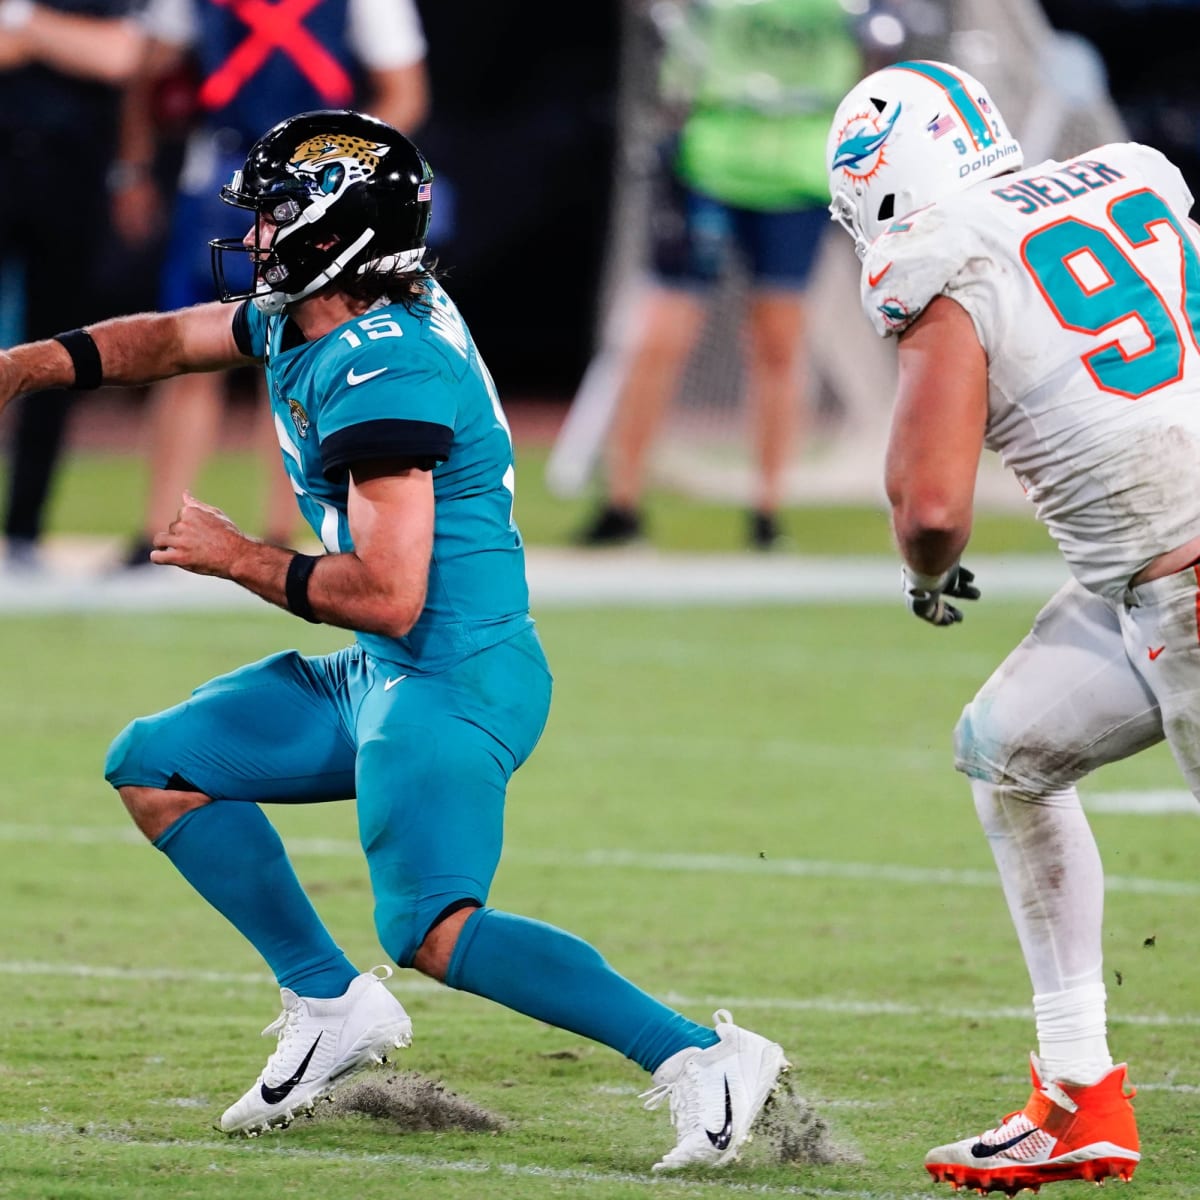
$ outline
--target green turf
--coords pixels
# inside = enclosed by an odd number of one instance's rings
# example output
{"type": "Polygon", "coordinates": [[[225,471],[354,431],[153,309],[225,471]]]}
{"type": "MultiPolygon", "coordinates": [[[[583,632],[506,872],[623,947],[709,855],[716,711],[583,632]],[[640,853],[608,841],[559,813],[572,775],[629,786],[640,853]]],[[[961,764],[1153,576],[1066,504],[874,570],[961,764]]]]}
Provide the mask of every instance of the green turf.
{"type": "MultiPolygon", "coordinates": [[[[78,454],[65,461],[48,517],[51,532],[128,536],[138,526],[145,485],[145,464],[137,455],[78,454]]],[[[677,494],[654,492],[646,499],[651,541],[664,550],[727,551],[745,546],[746,516],[740,506],[703,502],[677,494]]],[[[794,551],[816,554],[889,553],[890,545],[887,518],[880,509],[868,506],[822,507],[789,508],[782,516],[782,525],[794,551]]],[[[529,544],[566,544],[584,524],[591,511],[593,496],[563,501],[550,494],[544,483],[545,447],[519,445],[515,515],[529,544]]],[[[224,508],[232,518],[257,534],[262,492],[262,473],[253,454],[228,452],[212,459],[195,487],[196,495],[224,508]]],[[[1052,543],[1029,513],[984,513],[978,513],[972,545],[977,551],[1023,553],[1053,552],[1052,543]]]]}
{"type": "MultiPolygon", "coordinates": [[[[1028,624],[1036,604],[981,603],[958,630],[930,631],[891,606],[543,612],[539,623],[556,672],[556,706],[542,744],[510,789],[506,852],[491,902],[563,925],[589,939],[634,980],[703,1021],[719,1006],[787,1046],[795,1085],[863,1161],[824,1166],[782,1165],[762,1140],[722,1175],[653,1180],[647,1168],[672,1140],[665,1112],[644,1113],[636,1097],[646,1077],[610,1050],[402,974],[392,982],[414,1018],[417,1039],[396,1065],[432,1078],[502,1119],[500,1133],[409,1132],[386,1117],[326,1117],[253,1142],[229,1142],[212,1131],[211,1120],[252,1081],[270,1047],[254,1035],[276,1014],[276,996],[256,957],[132,831],[100,774],[107,742],[131,716],[174,702],[208,675],[287,644],[315,652],[342,644],[337,631],[308,628],[282,614],[20,618],[0,622],[4,787],[0,801],[3,1019],[0,1023],[0,1196],[36,1200],[282,1196],[342,1200],[387,1196],[593,1198],[788,1194],[861,1199],[934,1195],[919,1162],[930,1144],[979,1131],[1024,1101],[1032,1028],[1024,970],[964,784],[949,766],[949,733],[961,706],[1028,624]]],[[[1196,1128],[1200,1115],[1200,959],[1193,897],[1142,889],[1111,892],[1105,929],[1114,1052],[1132,1062],[1146,1159],[1125,1196],[1200,1197],[1196,1128]]],[[[350,805],[273,811],[322,914],[360,966],[381,961],[350,805]]],[[[1093,822],[1110,873],[1195,886],[1195,818],[1097,815],[1093,822]]],[[[1099,773],[1084,791],[1181,786],[1162,749],[1099,773]]],[[[1064,1200],[1095,1194],[1087,1184],[1052,1188],[1064,1200]]]]}

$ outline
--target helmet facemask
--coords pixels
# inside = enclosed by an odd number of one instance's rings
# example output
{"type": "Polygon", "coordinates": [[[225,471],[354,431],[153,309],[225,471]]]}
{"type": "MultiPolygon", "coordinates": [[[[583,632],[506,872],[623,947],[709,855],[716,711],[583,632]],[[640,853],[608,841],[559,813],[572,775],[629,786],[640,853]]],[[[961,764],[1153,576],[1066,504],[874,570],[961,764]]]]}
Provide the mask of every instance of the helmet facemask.
{"type": "MultiPolygon", "coordinates": [[[[375,236],[375,229],[366,226],[350,244],[343,246],[340,237],[331,231],[327,241],[321,240],[319,225],[332,197],[302,205],[296,198],[278,193],[260,197],[249,196],[241,190],[241,172],[237,172],[231,184],[221,189],[222,200],[254,213],[251,241],[235,238],[213,239],[210,243],[214,276],[222,301],[251,299],[262,312],[277,313],[289,304],[309,296],[335,279],[355,257],[366,249],[375,236]],[[247,256],[252,279],[247,289],[236,292],[227,280],[225,266],[227,253],[247,256]],[[264,221],[269,221],[275,230],[269,246],[262,244],[264,221]]],[[[422,248],[415,252],[417,264],[424,252],[422,248]]]]}

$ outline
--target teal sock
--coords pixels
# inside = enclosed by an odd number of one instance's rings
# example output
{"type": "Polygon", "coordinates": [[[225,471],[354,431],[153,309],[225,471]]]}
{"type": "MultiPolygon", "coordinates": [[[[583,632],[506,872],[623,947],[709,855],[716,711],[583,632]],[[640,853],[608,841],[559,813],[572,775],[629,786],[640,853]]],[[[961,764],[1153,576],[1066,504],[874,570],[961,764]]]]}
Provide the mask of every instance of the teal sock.
{"type": "Polygon", "coordinates": [[[215,801],[188,812],[153,841],[194,889],[232,924],[263,956],[279,983],[306,997],[327,998],[341,996],[358,973],[329,935],[296,878],[278,834],[257,804],[233,801],[215,801]]]}
{"type": "Polygon", "coordinates": [[[688,1019],[651,997],[613,970],[592,946],[571,934],[541,922],[482,907],[464,923],[444,980],[448,986],[488,998],[516,1011],[607,1045],[651,1072],[675,1052],[691,1046],[706,1047],[718,1041],[715,1032],[688,1019]]]}

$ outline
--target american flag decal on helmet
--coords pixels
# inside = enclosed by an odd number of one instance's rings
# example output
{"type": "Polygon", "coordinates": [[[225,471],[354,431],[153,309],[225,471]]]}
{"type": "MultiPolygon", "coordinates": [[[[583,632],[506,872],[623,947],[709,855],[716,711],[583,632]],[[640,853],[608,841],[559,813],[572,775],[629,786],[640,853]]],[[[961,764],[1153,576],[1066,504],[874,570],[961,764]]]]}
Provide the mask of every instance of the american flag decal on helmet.
{"type": "Polygon", "coordinates": [[[953,129],[956,125],[954,118],[948,115],[940,115],[936,117],[926,125],[926,129],[932,136],[935,141],[953,129]]]}
{"type": "Polygon", "coordinates": [[[431,183],[426,182],[419,185],[417,191],[417,202],[426,201],[431,200],[431,183]]]}

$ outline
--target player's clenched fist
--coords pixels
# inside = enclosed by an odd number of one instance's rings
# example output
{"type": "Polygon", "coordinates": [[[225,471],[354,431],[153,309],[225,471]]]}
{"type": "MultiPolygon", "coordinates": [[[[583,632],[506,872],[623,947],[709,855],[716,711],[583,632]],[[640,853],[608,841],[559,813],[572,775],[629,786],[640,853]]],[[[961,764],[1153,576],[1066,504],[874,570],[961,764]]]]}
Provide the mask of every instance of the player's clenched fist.
{"type": "Polygon", "coordinates": [[[231,519],[218,508],[197,500],[185,491],[182,506],[169,528],[154,537],[151,561],[166,565],[173,565],[198,574],[229,577],[232,565],[245,546],[247,539],[231,519]]]}

